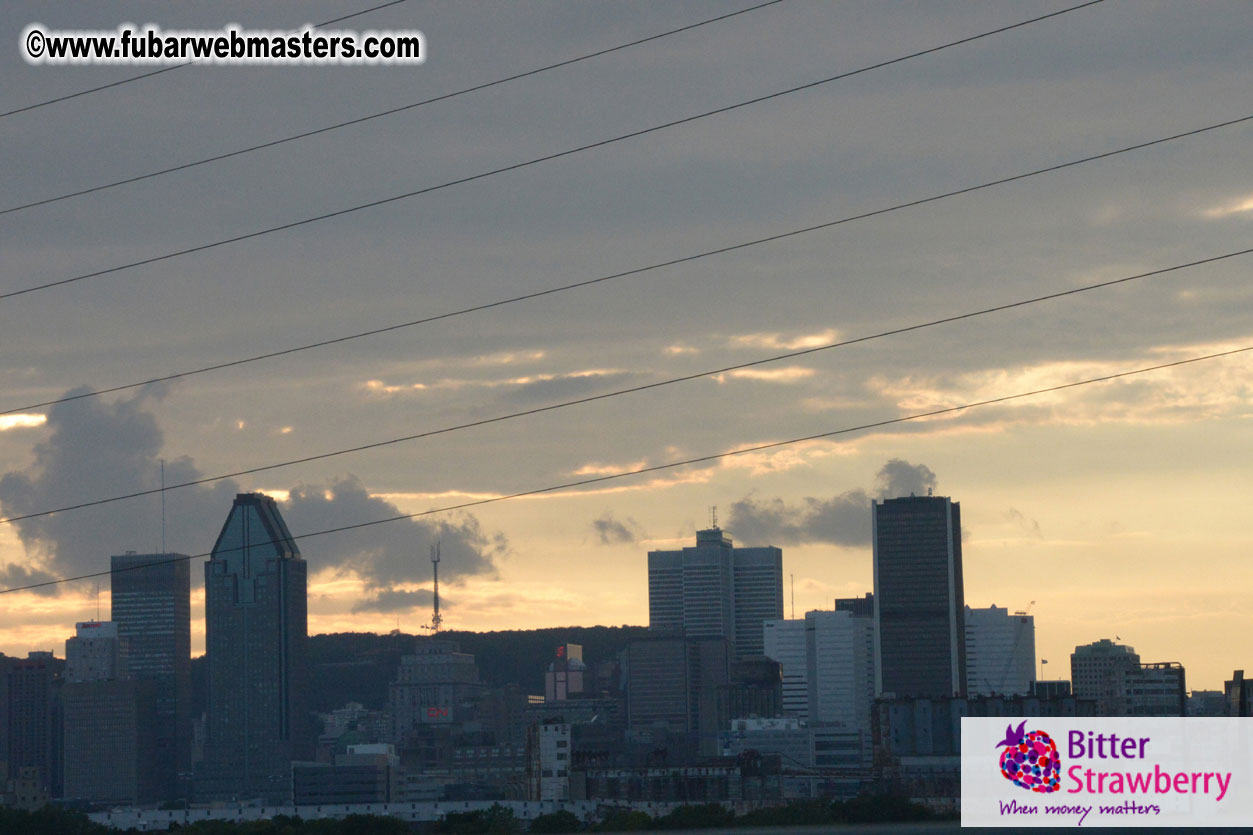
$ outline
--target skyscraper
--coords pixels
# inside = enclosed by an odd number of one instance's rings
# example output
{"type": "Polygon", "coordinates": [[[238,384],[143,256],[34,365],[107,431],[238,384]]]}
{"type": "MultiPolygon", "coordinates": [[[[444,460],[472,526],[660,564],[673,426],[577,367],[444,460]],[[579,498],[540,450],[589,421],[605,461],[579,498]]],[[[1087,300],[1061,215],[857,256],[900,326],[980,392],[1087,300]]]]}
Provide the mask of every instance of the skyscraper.
{"type": "Polygon", "coordinates": [[[943,698],[966,695],[964,602],[959,504],[946,497],[909,497],[872,502],[875,621],[876,693],[907,697],[943,698]]]}
{"type": "Polygon", "coordinates": [[[94,621],[76,624],[76,636],[66,641],[65,683],[61,693],[64,735],[64,798],[72,801],[131,804],[152,801],[157,795],[158,763],[155,754],[155,681],[133,679],[128,672],[126,639],[119,637],[116,623],[94,621]]]}
{"type": "Polygon", "coordinates": [[[206,565],[206,642],[208,698],[204,759],[196,773],[196,799],[205,801],[256,798],[268,803],[288,803],[291,792],[291,760],[308,758],[308,717],[304,698],[307,685],[307,568],[273,499],[262,493],[238,494],[206,565]]]}
{"type": "Polygon", "coordinates": [[[191,718],[190,628],[190,568],[187,556],[171,553],[139,554],[129,552],[111,558],[112,619],[128,648],[130,676],[134,679],[152,681],[156,695],[155,714],[151,717],[156,739],[156,760],[160,784],[158,790],[161,797],[171,799],[179,795],[178,774],[190,772],[191,718]]]}
{"type": "Polygon", "coordinates": [[[729,641],[735,659],[764,655],[763,625],[766,620],[783,618],[782,554],[780,549],[773,547],[735,548],[729,535],[715,527],[697,532],[697,546],[675,551],[650,551],[648,555],[650,629],[667,631],[681,630],[688,638],[720,638],[729,641]]]}

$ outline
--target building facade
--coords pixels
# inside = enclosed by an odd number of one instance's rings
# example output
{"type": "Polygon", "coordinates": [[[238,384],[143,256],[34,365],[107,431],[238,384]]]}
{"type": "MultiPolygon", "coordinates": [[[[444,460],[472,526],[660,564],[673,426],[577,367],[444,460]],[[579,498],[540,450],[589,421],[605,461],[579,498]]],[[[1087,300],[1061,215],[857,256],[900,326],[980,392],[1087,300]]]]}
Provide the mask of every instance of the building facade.
{"type": "Polygon", "coordinates": [[[783,618],[782,551],[773,547],[735,548],[729,535],[717,527],[698,531],[696,545],[676,551],[650,551],[648,557],[650,628],[663,631],[681,631],[691,638],[727,639],[736,659],[764,654],[763,622],[783,618]]]}
{"type": "Polygon", "coordinates": [[[190,775],[191,764],[190,564],[186,555],[171,553],[127,554],[111,556],[111,601],[112,619],[127,645],[130,676],[134,679],[153,682],[156,704],[153,716],[158,772],[161,779],[160,796],[169,799],[182,795],[179,775],[190,775]]]}
{"type": "Polygon", "coordinates": [[[806,637],[806,621],[798,619],[784,620],[767,620],[763,625],[764,655],[780,663],[782,675],[782,703],[784,714],[805,720],[808,716],[808,683],[806,637]]]}
{"type": "Polygon", "coordinates": [[[1124,711],[1120,678],[1124,674],[1138,671],[1140,667],[1140,657],[1132,647],[1115,643],[1109,639],[1102,639],[1091,644],[1076,647],[1071,656],[1071,679],[1073,692],[1076,697],[1095,701],[1097,716],[1111,716],[1122,715],[1124,711]]]}
{"type": "Polygon", "coordinates": [[[204,758],[196,770],[196,796],[201,802],[257,798],[266,803],[290,802],[292,760],[310,758],[310,720],[305,705],[307,686],[307,567],[273,499],[263,493],[238,494],[205,567],[206,593],[207,719],[204,758]]]}
{"type": "Polygon", "coordinates": [[[1031,692],[1032,683],[1035,679],[1035,641],[1034,618],[1024,612],[1011,613],[1006,609],[993,606],[986,608],[965,607],[967,685],[968,695],[1024,695],[1031,692]]]}
{"type": "Polygon", "coordinates": [[[872,502],[875,619],[876,693],[904,698],[947,698],[964,696],[966,688],[966,636],[959,504],[946,497],[908,497],[872,502]]]}

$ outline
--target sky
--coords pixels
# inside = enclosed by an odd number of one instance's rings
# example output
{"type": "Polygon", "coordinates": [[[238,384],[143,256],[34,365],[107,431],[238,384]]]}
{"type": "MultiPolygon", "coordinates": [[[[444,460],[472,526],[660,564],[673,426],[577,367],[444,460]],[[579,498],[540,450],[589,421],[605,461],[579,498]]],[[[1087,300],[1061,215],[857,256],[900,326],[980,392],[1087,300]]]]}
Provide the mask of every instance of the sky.
{"type": "MultiPolygon", "coordinates": [[[[1244,123],[1015,182],[610,281],[256,363],[32,409],[35,404],[455,311],[822,224],[1250,115],[1248,3],[1108,0],[1085,9],[721,114],[350,214],[0,301],[0,508],[6,519],[160,486],[200,479],[478,421],[711,370],[1239,251],[1253,232],[1253,123],[1244,123]]],[[[1253,386],[1247,354],[570,489],[449,511],[448,506],[856,426],[1253,345],[1253,288],[1245,255],[984,316],[528,416],[166,492],[164,547],[191,556],[208,552],[237,491],[270,492],[296,535],[404,514],[427,515],[299,542],[310,567],[309,632],[418,630],[430,621],[430,543],[440,540],[444,626],[472,630],[647,623],[646,552],[690,544],[711,513],[738,544],[782,547],[788,616],[871,590],[870,501],[927,489],[961,502],[966,603],[1032,612],[1045,677],[1068,677],[1072,648],[1108,636],[1135,647],[1144,661],[1182,661],[1190,689],[1213,689],[1253,661],[1251,532],[1253,386]]],[[[0,294],[95,272],[494,170],[855,70],[1068,7],[1063,2],[783,2],[719,22],[344,129],[88,195],[0,215],[0,294]]],[[[421,29],[429,58],[412,66],[189,67],[0,118],[2,209],[116,181],[464,89],[748,7],[753,3],[408,2],[339,24],[356,29],[421,29]]],[[[0,112],[136,75],[137,67],[28,67],[17,50],[25,26],[109,30],[125,22],[184,28],[294,29],[370,7],[369,1],[15,3],[0,6],[0,112]]],[[[110,554],[162,548],[162,501],[154,495],[0,524],[0,588],[106,570],[110,554]]],[[[75,622],[109,614],[107,577],[0,596],[0,651],[62,650],[75,622]]],[[[203,569],[193,564],[193,651],[203,651],[203,569]]]]}

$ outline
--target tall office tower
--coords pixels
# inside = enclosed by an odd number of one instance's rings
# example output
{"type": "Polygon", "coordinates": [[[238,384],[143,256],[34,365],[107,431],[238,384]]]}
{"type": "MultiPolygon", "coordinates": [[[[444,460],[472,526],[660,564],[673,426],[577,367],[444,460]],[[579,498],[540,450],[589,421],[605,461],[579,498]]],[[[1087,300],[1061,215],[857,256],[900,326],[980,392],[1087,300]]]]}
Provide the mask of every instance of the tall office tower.
{"type": "Polygon", "coordinates": [[[1138,672],[1140,668],[1140,657],[1132,647],[1114,643],[1108,639],[1102,639],[1089,645],[1077,646],[1071,656],[1071,678],[1073,692],[1076,698],[1095,700],[1097,716],[1114,716],[1124,714],[1119,684],[1119,674],[1126,672],[1138,672]]]}
{"type": "Polygon", "coordinates": [[[773,547],[734,548],[730,536],[715,528],[697,531],[697,545],[677,551],[650,551],[648,555],[650,628],[665,631],[681,630],[690,638],[720,638],[729,641],[735,660],[764,654],[763,622],[783,618],[782,551],[773,547]]]}
{"type": "Polygon", "coordinates": [[[874,697],[874,623],[872,618],[858,617],[847,611],[819,611],[807,612],[805,618],[809,722],[841,725],[850,731],[862,731],[867,747],[870,741],[871,703],[874,697]]]}
{"type": "Polygon", "coordinates": [[[908,497],[872,502],[876,678],[876,694],[893,694],[899,698],[918,697],[941,698],[966,695],[964,602],[959,504],[946,497],[908,497]]]}
{"type": "Polygon", "coordinates": [[[134,680],[128,675],[125,639],[119,637],[116,624],[108,622],[77,623],[76,636],[66,640],[65,682],[61,694],[64,735],[64,797],[68,800],[95,803],[133,804],[155,800],[157,789],[157,767],[155,745],[155,682],[134,680]]]}
{"type": "Polygon", "coordinates": [[[800,619],[787,620],[768,620],[763,624],[764,642],[764,655],[780,663],[782,675],[782,705],[785,715],[808,719],[808,683],[805,621],[800,619]]]}
{"type": "Polygon", "coordinates": [[[661,727],[674,734],[697,734],[701,727],[701,702],[703,694],[712,692],[729,683],[730,659],[728,642],[722,638],[686,638],[680,633],[658,633],[632,641],[627,645],[626,658],[628,728],[635,733],[661,727]]]}
{"type": "Polygon", "coordinates": [[[1036,679],[1034,618],[1024,612],[1011,613],[994,605],[988,608],[965,607],[967,690],[969,695],[1025,695],[1031,692],[1032,682],[1036,679]]]}
{"type": "Polygon", "coordinates": [[[309,718],[305,703],[307,684],[307,568],[273,499],[262,493],[238,494],[206,564],[206,605],[207,715],[204,759],[196,771],[196,798],[205,801],[258,798],[269,805],[290,802],[292,760],[311,759],[309,718]]]}
{"type": "Polygon", "coordinates": [[[156,705],[152,720],[156,737],[156,759],[160,781],[159,796],[170,800],[180,795],[178,776],[191,771],[190,560],[184,555],[169,553],[140,554],[129,552],[111,558],[111,582],[112,618],[120,635],[127,642],[130,674],[133,679],[152,681],[156,692],[156,705]]]}
{"type": "Polygon", "coordinates": [[[29,652],[27,659],[7,658],[0,662],[0,756],[7,760],[10,777],[16,777],[25,769],[32,769],[42,791],[55,793],[59,787],[59,759],[56,740],[59,735],[55,726],[54,689],[56,680],[63,668],[64,662],[54,658],[52,652],[29,652]]]}

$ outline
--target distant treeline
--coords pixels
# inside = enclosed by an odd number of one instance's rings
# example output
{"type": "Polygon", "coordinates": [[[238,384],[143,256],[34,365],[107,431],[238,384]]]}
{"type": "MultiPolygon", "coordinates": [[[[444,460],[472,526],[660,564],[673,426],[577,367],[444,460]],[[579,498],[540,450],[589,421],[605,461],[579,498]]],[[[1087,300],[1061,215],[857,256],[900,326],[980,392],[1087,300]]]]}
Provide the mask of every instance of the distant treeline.
{"type": "MultiPolygon", "coordinates": [[[[355,815],[338,820],[303,820],[298,817],[278,816],[268,820],[237,823],[207,820],[174,830],[189,835],[403,835],[433,833],[455,835],[521,835],[528,833],[616,832],[625,831],[701,829],[727,829],[737,827],[919,822],[945,819],[899,796],[859,797],[848,801],[798,801],[785,806],[759,809],[739,816],[717,804],[678,807],[664,816],[652,817],[641,811],[620,811],[589,827],[568,810],[540,816],[528,824],[500,804],[484,811],[448,814],[443,820],[433,823],[408,823],[395,818],[355,815]]],[[[107,835],[118,832],[90,821],[85,815],[49,807],[36,813],[0,809],[0,835],[107,835]]]]}
{"type": "MultiPolygon", "coordinates": [[[[645,626],[573,627],[487,632],[446,631],[439,637],[459,641],[462,651],[475,655],[482,679],[492,688],[517,683],[526,693],[543,693],[543,675],[559,644],[569,643],[582,644],[585,662],[614,660],[629,641],[648,632],[645,626]]],[[[416,636],[394,632],[386,634],[364,633],[340,633],[309,636],[312,708],[323,713],[355,701],[373,710],[386,706],[389,685],[403,656],[412,653],[416,636]]],[[[205,666],[203,656],[192,660],[193,710],[197,715],[205,709],[205,666]]]]}

